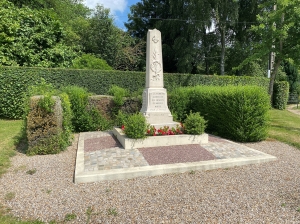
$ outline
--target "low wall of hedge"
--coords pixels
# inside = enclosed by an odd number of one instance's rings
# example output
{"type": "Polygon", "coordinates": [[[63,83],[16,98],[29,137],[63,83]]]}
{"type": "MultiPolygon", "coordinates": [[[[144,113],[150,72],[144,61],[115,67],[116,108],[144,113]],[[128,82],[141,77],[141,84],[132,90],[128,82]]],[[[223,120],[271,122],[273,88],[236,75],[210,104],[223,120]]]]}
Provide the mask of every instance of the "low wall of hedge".
{"type": "Polygon", "coordinates": [[[170,109],[179,120],[184,120],[185,116],[191,111],[200,113],[208,122],[207,132],[237,141],[244,142],[255,142],[265,139],[267,135],[268,115],[268,111],[270,108],[270,98],[266,91],[262,88],[255,86],[228,86],[224,87],[202,86],[198,87],[180,88],[172,93],[169,100],[169,105],[170,109]]]}
{"type": "MultiPolygon", "coordinates": [[[[145,72],[139,72],[110,71],[90,70],[55,69],[39,68],[11,67],[0,67],[0,117],[15,118],[20,118],[23,113],[23,102],[24,94],[27,90],[28,86],[33,85],[38,82],[43,78],[45,79],[47,83],[51,83],[55,88],[59,88],[63,86],[74,85],[87,88],[88,91],[98,95],[106,95],[111,85],[117,85],[133,92],[144,88],[145,84],[145,72]]],[[[259,77],[254,77],[218,76],[211,76],[196,74],[172,74],[164,73],[164,85],[167,90],[170,91],[182,86],[209,85],[225,86],[228,85],[255,85],[263,87],[267,90],[269,81],[267,78],[259,77]]]]}
{"type": "Polygon", "coordinates": [[[275,109],[284,110],[286,107],[288,101],[289,93],[289,84],[287,81],[283,81],[279,82],[277,80],[274,84],[273,99],[273,106],[275,109]]]}

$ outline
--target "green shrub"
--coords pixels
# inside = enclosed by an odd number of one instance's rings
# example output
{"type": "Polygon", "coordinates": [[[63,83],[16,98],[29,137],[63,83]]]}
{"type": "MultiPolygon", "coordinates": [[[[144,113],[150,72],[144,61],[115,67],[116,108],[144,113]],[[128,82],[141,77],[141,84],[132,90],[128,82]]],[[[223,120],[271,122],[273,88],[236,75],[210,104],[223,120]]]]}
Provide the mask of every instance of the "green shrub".
{"type": "Polygon", "coordinates": [[[88,116],[87,110],[86,110],[88,102],[88,98],[89,94],[86,89],[76,86],[68,86],[61,89],[68,94],[71,104],[71,109],[73,113],[72,124],[75,132],[87,131],[89,128],[89,122],[87,118],[88,116]]]}
{"type": "Polygon", "coordinates": [[[120,127],[125,124],[127,119],[128,119],[129,115],[128,113],[125,113],[121,111],[118,111],[118,114],[116,115],[115,122],[115,126],[120,127]]]}
{"type": "Polygon", "coordinates": [[[124,101],[125,97],[129,94],[127,90],[121,87],[114,85],[112,85],[108,92],[108,94],[113,96],[114,107],[112,108],[112,112],[115,116],[117,114],[121,107],[124,103],[124,101]]]}
{"type": "Polygon", "coordinates": [[[186,119],[189,108],[190,101],[189,94],[189,88],[180,88],[174,90],[168,94],[168,105],[172,113],[174,120],[178,120],[183,122],[186,119]]]}
{"type": "Polygon", "coordinates": [[[286,107],[288,101],[289,91],[289,83],[286,81],[279,82],[275,81],[274,85],[273,96],[273,107],[276,109],[284,110],[286,107]]]}
{"type": "Polygon", "coordinates": [[[40,106],[39,100],[40,102],[43,98],[43,96],[37,97],[32,97],[30,103],[30,109],[26,118],[27,137],[28,143],[28,148],[26,152],[29,155],[34,155],[38,154],[42,155],[49,154],[54,154],[64,150],[70,144],[71,140],[71,128],[70,124],[71,116],[70,103],[67,96],[63,94],[61,94],[60,98],[51,96],[53,97],[50,99],[54,101],[51,110],[46,109],[40,106]]]}
{"type": "Polygon", "coordinates": [[[91,54],[82,54],[82,56],[77,58],[73,61],[73,68],[78,69],[93,69],[108,70],[112,70],[112,66],[111,68],[104,59],[98,58],[91,54]]]}
{"type": "Polygon", "coordinates": [[[147,125],[145,117],[141,114],[139,113],[135,113],[137,114],[129,115],[126,121],[125,122],[125,126],[124,133],[125,133],[127,137],[135,139],[142,139],[146,137],[147,125]]]}
{"type": "Polygon", "coordinates": [[[108,130],[111,126],[111,122],[104,117],[95,107],[88,107],[88,98],[91,94],[85,89],[81,87],[75,86],[68,86],[61,89],[67,93],[70,99],[72,112],[73,112],[72,124],[74,128],[74,131],[78,132],[93,131],[108,130]]]}
{"type": "Polygon", "coordinates": [[[86,131],[101,131],[110,129],[112,127],[112,123],[111,121],[106,119],[100,112],[100,111],[93,107],[94,108],[87,109],[87,111],[85,114],[86,117],[84,118],[87,120],[86,131]]]}
{"type": "Polygon", "coordinates": [[[128,91],[125,89],[121,87],[114,85],[112,85],[108,92],[108,94],[114,96],[113,100],[116,105],[120,107],[121,106],[123,105],[124,101],[124,97],[128,96],[128,91]]]}
{"type": "Polygon", "coordinates": [[[207,132],[219,135],[219,136],[238,141],[244,142],[259,141],[265,139],[267,135],[268,117],[268,111],[270,107],[270,103],[269,96],[264,89],[254,86],[235,86],[219,87],[200,86],[196,87],[183,88],[186,90],[179,90],[186,92],[181,96],[185,98],[188,94],[189,104],[181,110],[185,112],[192,110],[194,112],[199,112],[207,121],[207,132]]]}
{"type": "Polygon", "coordinates": [[[186,118],[184,124],[184,129],[185,133],[194,135],[198,135],[203,134],[206,127],[206,123],[207,123],[203,117],[202,116],[201,117],[199,112],[193,113],[191,112],[186,118]]]}
{"type": "Polygon", "coordinates": [[[24,128],[24,132],[26,132],[26,138],[28,142],[28,148],[25,152],[30,155],[41,154],[53,154],[65,150],[68,145],[70,144],[72,136],[72,128],[71,121],[72,113],[70,107],[70,103],[67,95],[59,92],[51,84],[47,83],[42,79],[34,85],[29,87],[26,96],[26,100],[24,100],[24,109],[26,116],[24,116],[25,123],[24,128]],[[32,98],[32,96],[41,96],[39,97],[32,98]],[[60,97],[54,97],[55,95],[60,97]]]}

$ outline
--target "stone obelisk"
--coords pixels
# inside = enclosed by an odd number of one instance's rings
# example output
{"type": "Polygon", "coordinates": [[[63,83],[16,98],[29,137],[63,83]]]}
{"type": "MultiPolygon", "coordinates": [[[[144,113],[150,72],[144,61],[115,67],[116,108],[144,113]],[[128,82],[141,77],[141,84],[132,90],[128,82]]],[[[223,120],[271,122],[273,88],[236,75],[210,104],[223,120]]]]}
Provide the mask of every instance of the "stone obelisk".
{"type": "Polygon", "coordinates": [[[146,65],[146,87],[143,92],[143,102],[141,112],[146,117],[147,123],[156,127],[156,128],[165,127],[163,126],[175,127],[178,123],[173,121],[173,116],[172,116],[167,104],[167,92],[164,87],[163,76],[162,48],[161,37],[161,32],[156,29],[152,30],[148,30],[147,37],[146,65]]]}

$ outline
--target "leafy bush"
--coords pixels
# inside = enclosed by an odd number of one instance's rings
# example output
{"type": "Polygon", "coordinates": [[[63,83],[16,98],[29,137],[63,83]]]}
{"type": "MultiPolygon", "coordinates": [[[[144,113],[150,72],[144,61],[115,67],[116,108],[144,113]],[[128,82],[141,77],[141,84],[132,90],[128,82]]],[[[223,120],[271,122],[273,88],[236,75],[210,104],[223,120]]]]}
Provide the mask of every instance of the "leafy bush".
{"type": "Polygon", "coordinates": [[[98,58],[91,54],[82,54],[81,57],[76,58],[73,62],[73,68],[78,69],[93,69],[108,70],[112,70],[112,66],[111,68],[104,59],[98,58]]]}
{"type": "Polygon", "coordinates": [[[198,135],[203,134],[206,127],[206,123],[207,123],[203,117],[202,116],[201,117],[199,112],[193,113],[191,112],[186,118],[184,123],[184,127],[185,133],[194,135],[198,135]]]}
{"type": "Polygon", "coordinates": [[[145,117],[141,114],[139,113],[135,113],[137,114],[129,115],[128,117],[124,125],[125,125],[124,132],[125,133],[127,137],[135,139],[142,139],[146,137],[147,125],[145,117]]]}
{"type": "Polygon", "coordinates": [[[128,119],[129,115],[128,113],[125,113],[121,111],[118,111],[118,115],[117,113],[115,120],[115,125],[118,127],[120,127],[125,124],[127,119],[128,119]]]}
{"type": "Polygon", "coordinates": [[[281,82],[275,81],[274,85],[273,98],[273,107],[276,109],[284,110],[286,107],[288,101],[289,91],[289,84],[287,81],[283,81],[281,82]]]}
{"type": "Polygon", "coordinates": [[[73,116],[72,123],[75,131],[78,132],[93,131],[106,130],[111,127],[111,122],[106,119],[95,107],[88,107],[88,98],[91,94],[85,89],[81,87],[75,86],[68,86],[63,88],[63,91],[67,93],[70,99],[72,112],[73,112],[73,116]]]}
{"type": "Polygon", "coordinates": [[[38,154],[42,155],[49,154],[54,154],[59,152],[65,150],[70,143],[71,138],[72,134],[71,130],[71,114],[70,103],[66,94],[61,94],[60,97],[50,97],[54,102],[52,106],[51,110],[46,109],[42,107],[39,102],[43,99],[43,96],[31,98],[30,105],[30,109],[26,118],[27,137],[28,143],[28,148],[26,152],[29,155],[34,155],[38,154]]]}
{"type": "Polygon", "coordinates": [[[108,92],[108,94],[113,96],[114,107],[112,108],[112,112],[115,116],[117,114],[121,107],[124,103],[124,97],[128,95],[129,94],[127,90],[121,87],[114,85],[112,85],[108,92]]]}
{"type": "Polygon", "coordinates": [[[71,108],[73,113],[72,124],[76,132],[87,131],[89,128],[89,120],[87,119],[88,115],[87,111],[86,111],[88,100],[88,96],[90,95],[87,91],[86,89],[76,86],[68,86],[61,89],[68,94],[71,104],[71,108]]]}
{"type": "Polygon", "coordinates": [[[174,120],[184,121],[187,115],[187,110],[188,112],[189,108],[190,101],[188,88],[179,88],[174,90],[168,94],[168,104],[174,118],[174,120]]]}
{"type": "Polygon", "coordinates": [[[270,107],[270,103],[269,96],[264,89],[254,86],[236,86],[218,87],[199,86],[195,87],[190,87],[181,89],[178,91],[185,94],[179,94],[178,101],[180,101],[180,96],[184,97],[188,96],[189,102],[186,106],[186,108],[181,108],[182,113],[187,113],[187,111],[199,112],[207,121],[207,132],[217,134],[220,136],[230,139],[243,142],[252,141],[257,141],[265,139],[267,135],[268,118],[267,114],[270,107]]]}

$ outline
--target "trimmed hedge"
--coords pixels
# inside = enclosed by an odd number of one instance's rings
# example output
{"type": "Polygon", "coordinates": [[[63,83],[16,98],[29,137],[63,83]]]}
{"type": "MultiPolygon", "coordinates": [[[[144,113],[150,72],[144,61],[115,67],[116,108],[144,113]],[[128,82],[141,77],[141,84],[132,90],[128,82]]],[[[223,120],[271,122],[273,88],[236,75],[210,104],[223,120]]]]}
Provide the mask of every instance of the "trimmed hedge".
{"type": "MultiPolygon", "coordinates": [[[[39,68],[12,67],[0,67],[0,116],[10,118],[20,118],[23,114],[23,106],[24,94],[29,86],[34,85],[42,79],[43,77],[47,83],[51,83],[56,89],[65,86],[74,85],[86,88],[88,91],[98,95],[103,95],[107,94],[111,86],[114,85],[127,89],[131,92],[137,91],[145,87],[145,72],[139,72],[110,71],[92,70],[59,69],[39,68]]],[[[264,87],[267,91],[269,81],[267,78],[259,77],[253,77],[221,76],[211,76],[196,74],[170,74],[164,73],[164,85],[167,90],[170,91],[182,86],[209,85],[216,85],[220,86],[233,85],[255,85],[264,87]]]]}
{"type": "Polygon", "coordinates": [[[286,107],[288,101],[289,93],[289,83],[286,81],[280,81],[282,82],[275,81],[274,85],[273,96],[273,106],[275,109],[284,110],[286,107]]]}
{"type": "Polygon", "coordinates": [[[197,86],[198,87],[180,88],[176,91],[176,99],[172,99],[174,94],[171,95],[169,105],[171,111],[176,113],[177,117],[184,119],[189,112],[189,111],[198,112],[208,121],[207,131],[232,140],[243,142],[253,142],[262,140],[266,138],[267,134],[268,116],[267,116],[270,105],[269,95],[267,93],[263,88],[255,86],[233,86],[219,87],[197,86]],[[176,102],[185,102],[181,105],[176,102]]]}
{"type": "Polygon", "coordinates": [[[29,155],[33,155],[40,154],[38,155],[55,154],[66,149],[71,142],[72,133],[71,126],[71,121],[72,113],[70,107],[70,103],[67,95],[63,93],[58,97],[54,96],[50,98],[55,103],[51,106],[52,110],[50,112],[47,108],[43,108],[40,103],[44,98],[44,96],[34,96],[30,98],[30,108],[26,117],[26,129],[28,145],[28,148],[26,152],[29,155]]]}

